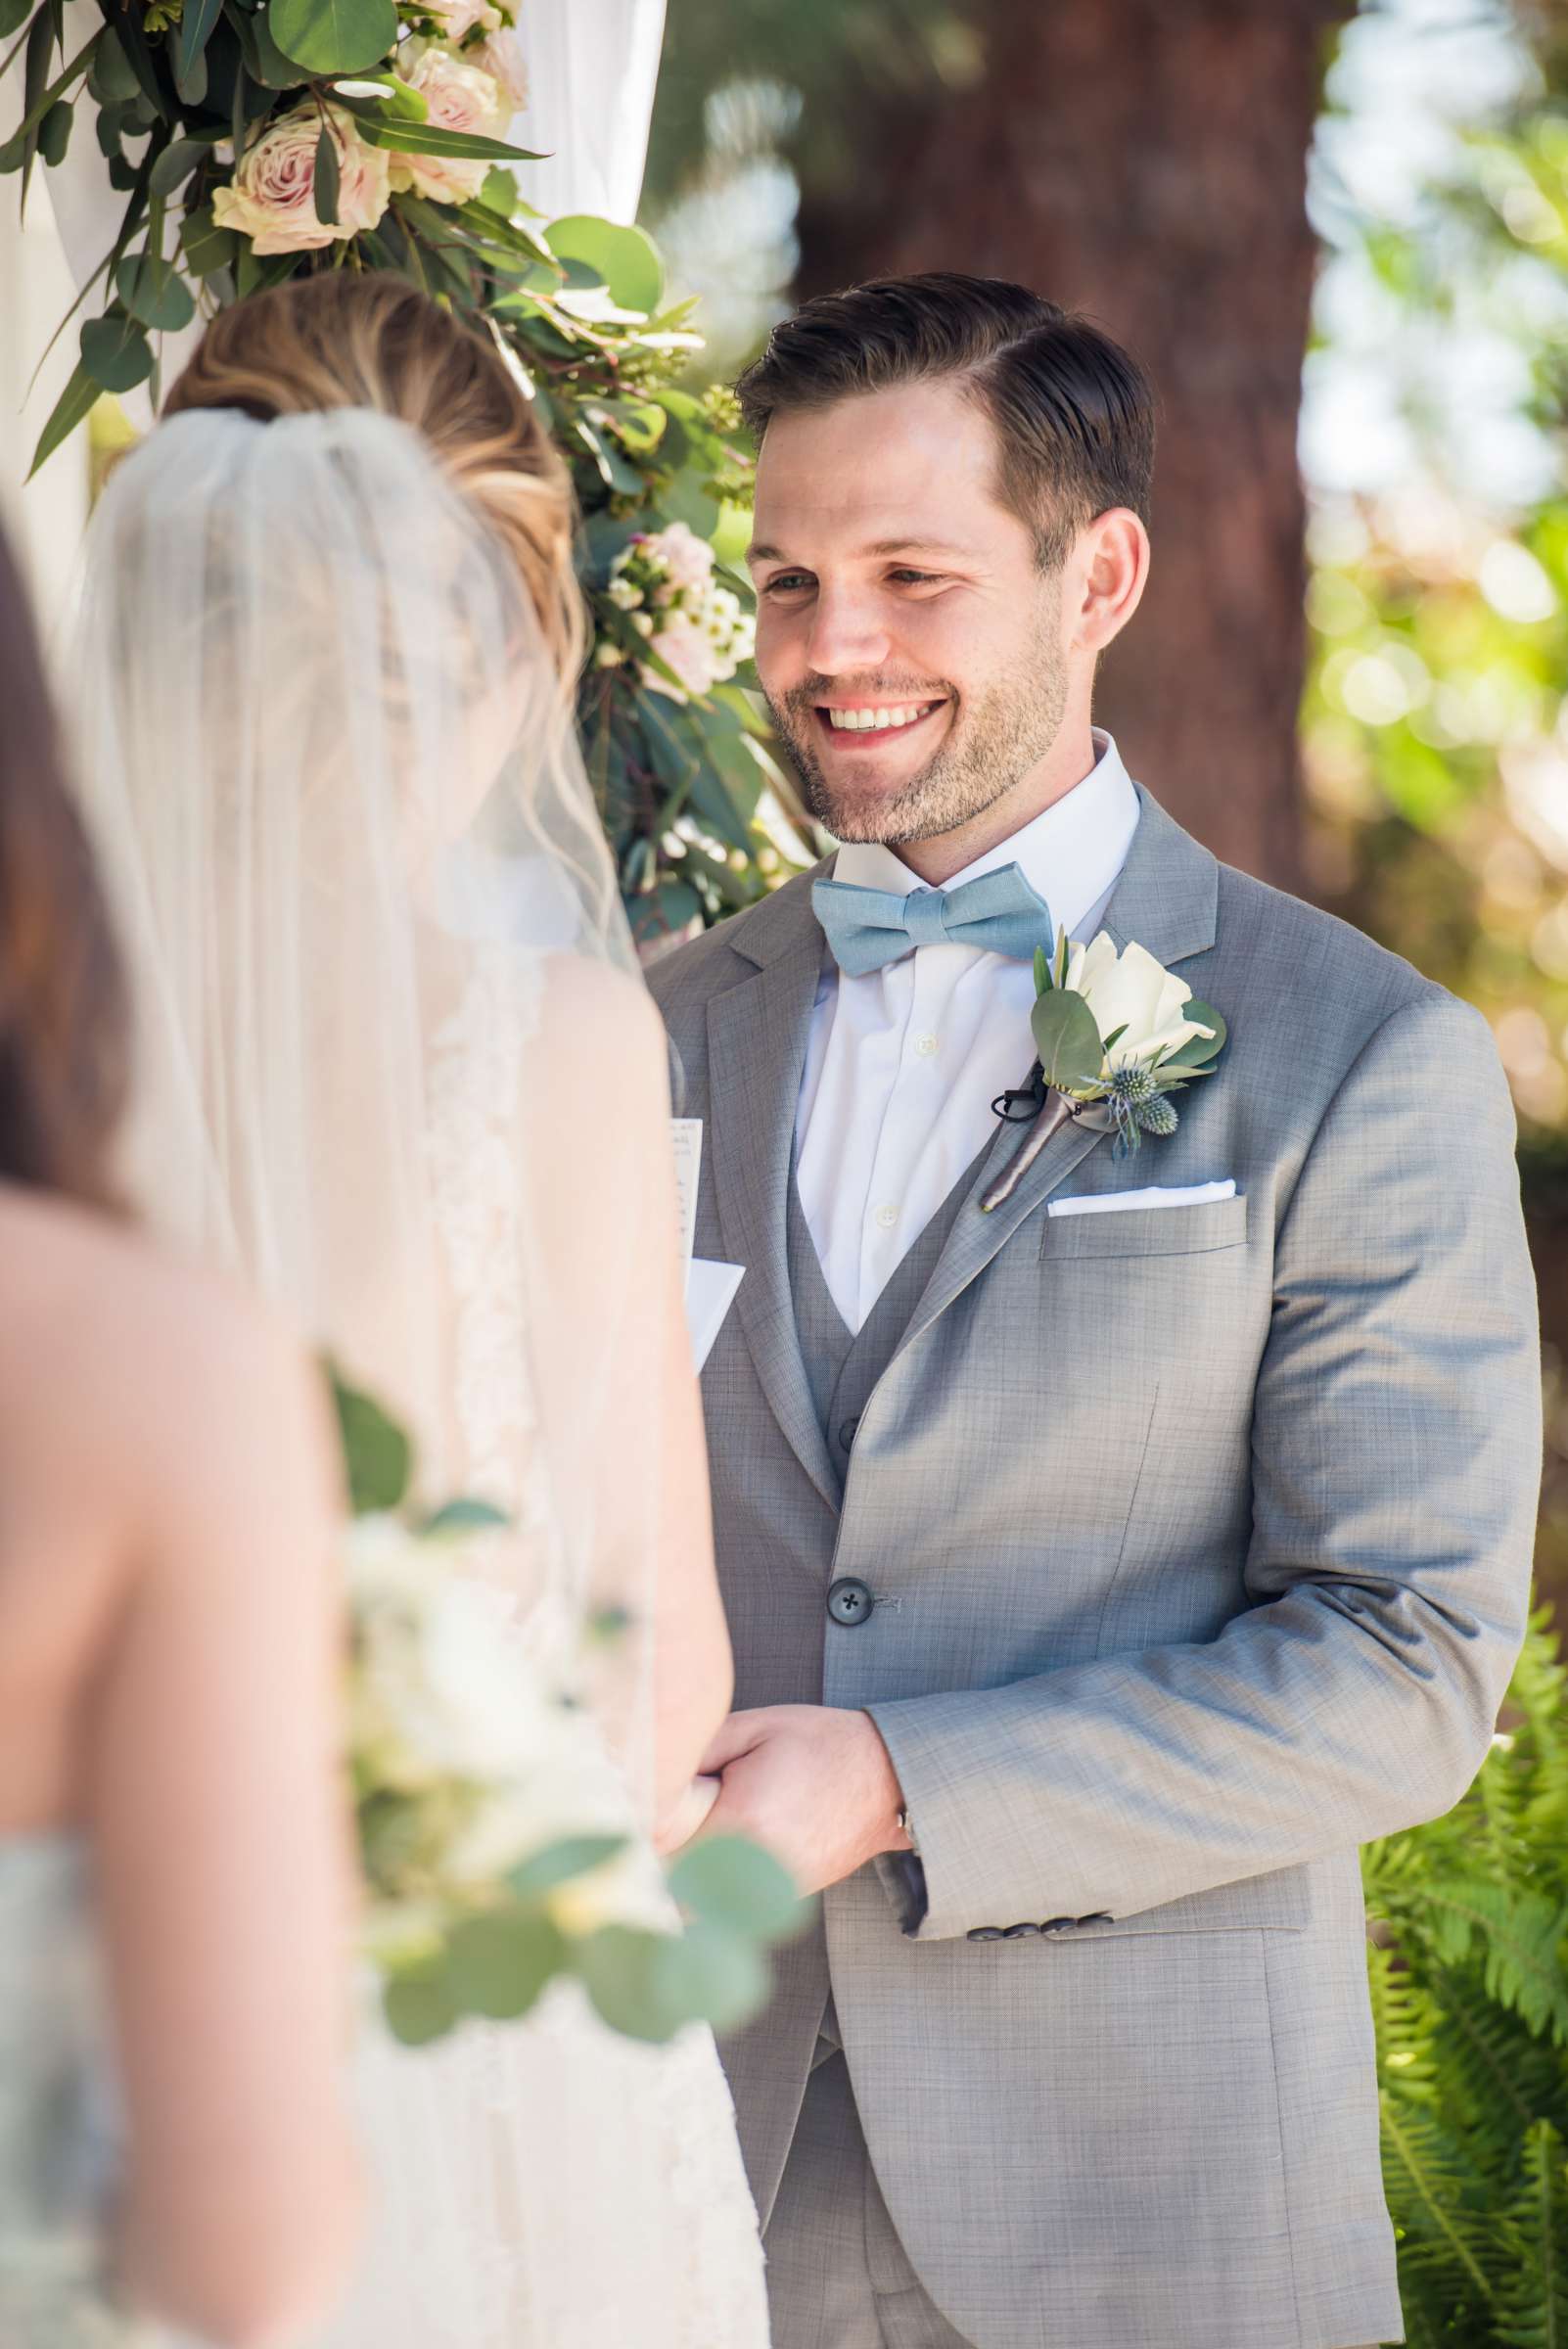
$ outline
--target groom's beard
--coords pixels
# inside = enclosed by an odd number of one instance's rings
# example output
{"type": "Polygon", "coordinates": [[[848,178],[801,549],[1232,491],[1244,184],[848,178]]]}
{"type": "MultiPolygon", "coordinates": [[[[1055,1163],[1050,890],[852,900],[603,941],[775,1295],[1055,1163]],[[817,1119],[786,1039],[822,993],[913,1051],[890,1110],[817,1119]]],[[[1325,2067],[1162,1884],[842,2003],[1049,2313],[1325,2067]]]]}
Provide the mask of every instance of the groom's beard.
{"type": "Polygon", "coordinates": [[[1063,724],[1068,688],[1065,665],[1057,653],[1054,618],[1021,659],[1020,675],[992,685],[971,703],[950,682],[871,677],[849,688],[843,679],[810,678],[782,697],[765,697],[799,772],[807,812],[840,843],[874,842],[892,847],[941,837],[970,822],[1003,800],[1051,750],[1063,724]],[[830,779],[820,759],[817,710],[848,690],[892,701],[946,698],[951,714],[943,743],[920,770],[892,794],[858,786],[852,777],[830,779]]]}

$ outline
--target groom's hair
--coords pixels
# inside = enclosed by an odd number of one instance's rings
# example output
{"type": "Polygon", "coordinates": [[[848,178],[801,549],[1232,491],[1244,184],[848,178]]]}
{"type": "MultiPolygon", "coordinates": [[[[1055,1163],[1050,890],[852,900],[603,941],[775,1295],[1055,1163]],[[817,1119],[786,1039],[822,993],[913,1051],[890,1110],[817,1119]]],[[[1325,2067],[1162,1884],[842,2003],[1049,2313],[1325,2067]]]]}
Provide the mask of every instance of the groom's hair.
{"type": "Polygon", "coordinates": [[[1147,522],[1155,439],[1153,387],[1135,360],[1092,322],[1010,281],[945,271],[874,281],[809,301],[773,329],[765,348],[735,385],[745,422],[760,447],[772,417],[919,381],[954,377],[990,417],[999,445],[998,495],[1035,532],[1040,566],[1055,569],[1081,528],[1112,507],[1129,507],[1147,522]]]}

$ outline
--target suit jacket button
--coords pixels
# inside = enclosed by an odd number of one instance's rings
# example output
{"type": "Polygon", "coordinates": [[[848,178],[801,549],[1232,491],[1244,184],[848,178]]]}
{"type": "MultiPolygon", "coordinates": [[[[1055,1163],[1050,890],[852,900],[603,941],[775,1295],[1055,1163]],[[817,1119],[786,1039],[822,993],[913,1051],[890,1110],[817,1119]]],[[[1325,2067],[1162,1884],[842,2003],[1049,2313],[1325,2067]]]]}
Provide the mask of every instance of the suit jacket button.
{"type": "Polygon", "coordinates": [[[1080,1925],[1088,1925],[1114,1921],[1113,1915],[1109,1912],[1094,1912],[1080,1917],[1075,1921],[1080,1925]]]}
{"type": "Polygon", "coordinates": [[[1060,1916],[1042,1921],[1039,1930],[1042,1934],[1054,1934],[1075,1928],[1078,1919],[1070,1916],[1060,1916]]]}
{"type": "Polygon", "coordinates": [[[841,1578],[832,1584],[827,1598],[827,1610],[832,1620],[843,1627],[852,1628],[860,1625],[873,1610],[875,1601],[869,1587],[858,1578],[841,1578]]]}
{"type": "Polygon", "coordinates": [[[1003,1930],[1003,1938],[1013,1939],[1038,1936],[1041,1929],[1038,1924],[1031,1922],[1020,1922],[1003,1930]]]}
{"type": "Polygon", "coordinates": [[[860,1418],[856,1415],[846,1420],[839,1428],[839,1440],[843,1451],[850,1451],[856,1437],[860,1418]]]}
{"type": "Polygon", "coordinates": [[[970,1942],[991,1942],[1004,1937],[1003,1929],[986,1925],[968,1930],[966,1937],[970,1942]]]}

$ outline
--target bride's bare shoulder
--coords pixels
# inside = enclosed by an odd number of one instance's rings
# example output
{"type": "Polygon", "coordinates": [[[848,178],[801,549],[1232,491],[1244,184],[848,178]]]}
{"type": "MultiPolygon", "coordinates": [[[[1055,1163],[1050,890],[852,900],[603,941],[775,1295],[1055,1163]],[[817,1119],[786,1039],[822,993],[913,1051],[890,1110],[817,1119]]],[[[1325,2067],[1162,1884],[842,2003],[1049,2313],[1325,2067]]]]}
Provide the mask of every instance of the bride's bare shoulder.
{"type": "Polygon", "coordinates": [[[555,953],[546,958],[542,1018],[544,1039],[564,1089],[610,1088],[620,1098],[627,1087],[654,1094],[668,1082],[668,1051],[663,1021],[641,978],[602,959],[570,953],[555,953]]]}
{"type": "Polygon", "coordinates": [[[294,1332],[235,1285],[195,1266],[126,1225],[65,1202],[0,1183],[0,1281],[7,1307],[0,1323],[0,1434],[40,1466],[70,1459],[153,1481],[175,1460],[185,1474],[201,1455],[235,1462],[251,1449],[263,1451],[269,1435],[286,1442],[288,1423],[320,1421],[318,1387],[294,1332]]]}

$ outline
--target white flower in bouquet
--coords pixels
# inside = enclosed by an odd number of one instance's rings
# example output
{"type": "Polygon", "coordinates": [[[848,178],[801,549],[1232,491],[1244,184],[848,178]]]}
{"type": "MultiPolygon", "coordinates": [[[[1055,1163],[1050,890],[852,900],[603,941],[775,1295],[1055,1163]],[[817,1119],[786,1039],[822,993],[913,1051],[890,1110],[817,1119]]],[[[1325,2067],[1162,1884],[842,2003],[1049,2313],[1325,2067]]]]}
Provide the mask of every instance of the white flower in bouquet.
{"type": "MultiPolygon", "coordinates": [[[[487,137],[499,137],[510,118],[510,110],[496,77],[438,45],[408,41],[398,55],[397,75],[426,101],[430,126],[487,137]]],[[[392,190],[411,190],[437,203],[461,204],[477,198],[491,167],[485,160],[395,152],[391,156],[392,190]]]]}
{"type": "Polygon", "coordinates": [[[422,1539],[394,1517],[370,1514],[349,1529],[347,1558],[354,1654],[349,1692],[350,1763],[363,1832],[371,1822],[369,1941],[393,1948],[412,1920],[430,1920],[444,1904],[466,1908],[499,1890],[510,1868],[555,1843],[584,1835],[625,1838],[623,1853],[560,1886],[550,1898],[577,1932],[608,1922],[668,1922],[669,1904],[656,1859],[637,1829],[631,1797],[593,1716],[540,1671],[530,1630],[503,1589],[463,1568],[496,1538],[486,1533],[456,1542],[422,1539]]]}
{"type": "Polygon", "coordinates": [[[650,650],[672,677],[649,661],[638,664],[645,687],[676,701],[703,695],[731,676],[753,651],[756,626],[733,590],[715,581],[714,548],[679,521],[655,533],[637,533],[616,557],[604,593],[610,603],[629,617],[631,626],[648,640],[650,650]]]}
{"type": "Polygon", "coordinates": [[[300,252],[346,240],[378,223],[390,202],[392,158],[359,138],[350,115],[341,109],[308,104],[295,109],[269,125],[245,152],[230,185],[218,187],[212,196],[214,225],[246,234],[258,255],[300,252]],[[330,225],[318,219],[315,207],[315,159],[324,119],[330,131],[338,160],[340,181],[336,222],[330,225]]]}
{"type": "Polygon", "coordinates": [[[1195,1036],[1212,1037],[1215,1030],[1181,1015],[1192,996],[1192,989],[1164,968],[1148,950],[1133,941],[1119,955],[1114,941],[1102,930],[1088,945],[1070,944],[1064,987],[1085,999],[1103,1037],[1123,1032],[1106,1055],[1106,1068],[1143,1067],[1176,1050],[1195,1036]]]}

